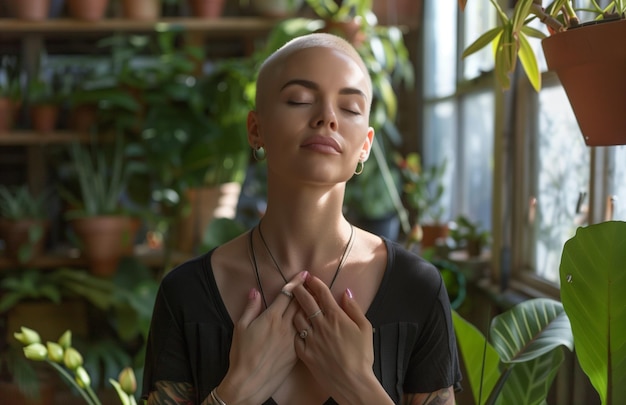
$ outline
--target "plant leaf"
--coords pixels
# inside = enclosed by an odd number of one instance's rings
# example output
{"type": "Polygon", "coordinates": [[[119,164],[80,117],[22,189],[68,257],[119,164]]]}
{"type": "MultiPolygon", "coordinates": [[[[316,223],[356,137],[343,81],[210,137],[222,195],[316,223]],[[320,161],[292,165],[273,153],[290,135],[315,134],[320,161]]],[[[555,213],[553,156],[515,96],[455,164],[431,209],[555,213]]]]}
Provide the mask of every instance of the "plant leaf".
{"type": "Polygon", "coordinates": [[[575,339],[577,357],[582,368],[599,394],[603,404],[626,404],[626,342],[626,251],[626,221],[611,221],[583,227],[578,229],[575,236],[565,243],[560,266],[561,298],[566,312],[570,319],[575,339]]]}
{"type": "Polygon", "coordinates": [[[469,322],[461,317],[456,311],[452,311],[454,328],[463,362],[466,365],[467,377],[474,399],[475,403],[481,405],[485,403],[488,395],[496,384],[500,374],[499,367],[499,358],[498,354],[478,329],[469,322]],[[479,366],[484,363],[484,367],[479,366]]]}
{"type": "Polygon", "coordinates": [[[527,300],[494,318],[491,325],[491,340],[503,363],[519,363],[534,359],[562,345],[573,351],[573,338],[569,321],[560,302],[552,299],[541,298],[527,300]]]}
{"type": "Polygon", "coordinates": [[[501,27],[496,27],[489,30],[482,35],[466,48],[462,54],[462,57],[465,58],[470,55],[480,50],[495,40],[502,34],[503,28],[501,27]]]}
{"type": "Polygon", "coordinates": [[[505,404],[518,404],[535,405],[544,404],[549,391],[555,377],[564,358],[562,347],[542,355],[532,360],[522,363],[518,363],[514,365],[501,393],[499,399],[500,403],[505,404]]]}
{"type": "Polygon", "coordinates": [[[529,80],[535,91],[539,92],[541,88],[541,73],[539,70],[536,57],[533,49],[528,41],[524,33],[519,33],[519,42],[520,46],[518,54],[523,68],[529,80]]]}

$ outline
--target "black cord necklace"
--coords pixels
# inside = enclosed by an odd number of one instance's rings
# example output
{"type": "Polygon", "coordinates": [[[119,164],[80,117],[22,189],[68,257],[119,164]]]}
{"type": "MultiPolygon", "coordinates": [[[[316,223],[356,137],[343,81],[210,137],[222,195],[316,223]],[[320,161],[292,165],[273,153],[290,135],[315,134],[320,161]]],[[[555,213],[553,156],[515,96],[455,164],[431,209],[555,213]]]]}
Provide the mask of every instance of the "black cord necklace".
{"type": "MultiPolygon", "coordinates": [[[[355,232],[354,227],[352,224],[350,237],[344,249],[339,262],[329,286],[330,290],[334,284],[350,253],[354,240],[355,232]]],[[[249,245],[251,257],[256,279],[265,307],[268,307],[264,292],[262,287],[253,242],[253,235],[254,227],[249,233],[249,245]]],[[[263,236],[259,222],[256,228],[257,228],[262,241],[275,266],[285,283],[288,282],[267,244],[263,236]]]]}

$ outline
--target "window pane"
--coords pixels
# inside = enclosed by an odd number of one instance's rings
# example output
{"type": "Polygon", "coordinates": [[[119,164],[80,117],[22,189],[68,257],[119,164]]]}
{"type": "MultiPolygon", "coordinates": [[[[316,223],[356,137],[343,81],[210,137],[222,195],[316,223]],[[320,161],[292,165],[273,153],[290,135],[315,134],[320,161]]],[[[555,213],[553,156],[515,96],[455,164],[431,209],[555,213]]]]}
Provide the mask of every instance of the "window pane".
{"type": "Polygon", "coordinates": [[[464,136],[462,141],[463,147],[462,167],[458,177],[461,181],[458,185],[462,191],[462,197],[457,199],[461,204],[458,211],[479,222],[485,228],[490,229],[491,221],[493,169],[493,144],[494,122],[494,97],[492,92],[482,92],[466,96],[463,100],[463,110],[462,132],[464,136]]]}
{"type": "Polygon", "coordinates": [[[538,176],[536,254],[535,268],[538,275],[558,284],[558,274],[563,244],[574,235],[577,227],[586,224],[586,208],[589,182],[590,150],[585,144],[565,93],[561,86],[543,88],[539,96],[539,163],[538,176]]]}
{"type": "Polygon", "coordinates": [[[444,213],[443,220],[450,219],[451,206],[451,202],[457,198],[452,187],[457,158],[456,147],[456,129],[457,115],[455,105],[453,101],[447,101],[426,105],[424,111],[424,127],[425,131],[423,161],[424,167],[429,167],[435,164],[439,164],[445,160],[447,161],[446,172],[444,182],[445,187],[443,199],[444,203],[444,213]]]}
{"type": "MultiPolygon", "coordinates": [[[[462,15],[464,19],[465,27],[463,49],[465,49],[485,32],[497,25],[496,14],[496,10],[490,2],[484,1],[467,2],[468,3],[462,15]]],[[[490,44],[480,51],[467,57],[463,60],[464,64],[464,78],[468,80],[480,76],[482,72],[492,71],[494,65],[494,61],[492,49],[490,44]]]]}
{"type": "Polygon", "coordinates": [[[613,219],[616,220],[626,221],[626,146],[617,146],[615,149],[615,173],[613,179],[613,193],[616,198],[614,202],[614,208],[613,219]]]}
{"type": "Polygon", "coordinates": [[[424,63],[423,67],[424,75],[424,94],[426,98],[443,97],[453,94],[456,88],[457,34],[456,21],[452,17],[456,15],[457,5],[457,0],[438,0],[425,3],[424,8],[425,17],[424,28],[424,63]]]}

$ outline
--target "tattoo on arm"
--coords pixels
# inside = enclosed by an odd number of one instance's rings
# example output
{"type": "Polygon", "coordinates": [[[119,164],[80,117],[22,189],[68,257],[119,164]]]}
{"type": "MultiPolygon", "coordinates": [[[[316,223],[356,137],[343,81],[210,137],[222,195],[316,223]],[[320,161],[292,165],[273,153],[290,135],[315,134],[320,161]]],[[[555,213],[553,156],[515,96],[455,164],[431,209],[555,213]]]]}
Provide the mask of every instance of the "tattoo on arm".
{"type": "Polygon", "coordinates": [[[147,403],[149,405],[193,405],[194,390],[191,384],[183,382],[157,381],[155,385],[155,391],[150,392],[147,403]]]}
{"type": "Polygon", "coordinates": [[[415,393],[405,394],[403,398],[402,405],[455,405],[455,398],[452,386],[437,391],[429,393],[415,393]]]}

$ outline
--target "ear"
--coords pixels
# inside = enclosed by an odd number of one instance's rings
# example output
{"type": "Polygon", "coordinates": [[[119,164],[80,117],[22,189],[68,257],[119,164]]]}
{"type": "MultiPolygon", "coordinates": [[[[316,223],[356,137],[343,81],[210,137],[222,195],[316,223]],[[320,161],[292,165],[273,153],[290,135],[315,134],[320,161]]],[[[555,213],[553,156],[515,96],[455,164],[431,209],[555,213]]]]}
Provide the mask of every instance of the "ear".
{"type": "Polygon", "coordinates": [[[367,136],[363,144],[359,158],[360,161],[365,162],[369,157],[373,143],[374,135],[374,129],[371,127],[368,128],[367,136]]]}
{"type": "Polygon", "coordinates": [[[259,133],[259,126],[258,117],[256,111],[249,111],[247,118],[247,134],[248,142],[251,148],[256,149],[264,145],[261,137],[259,133]]]}

